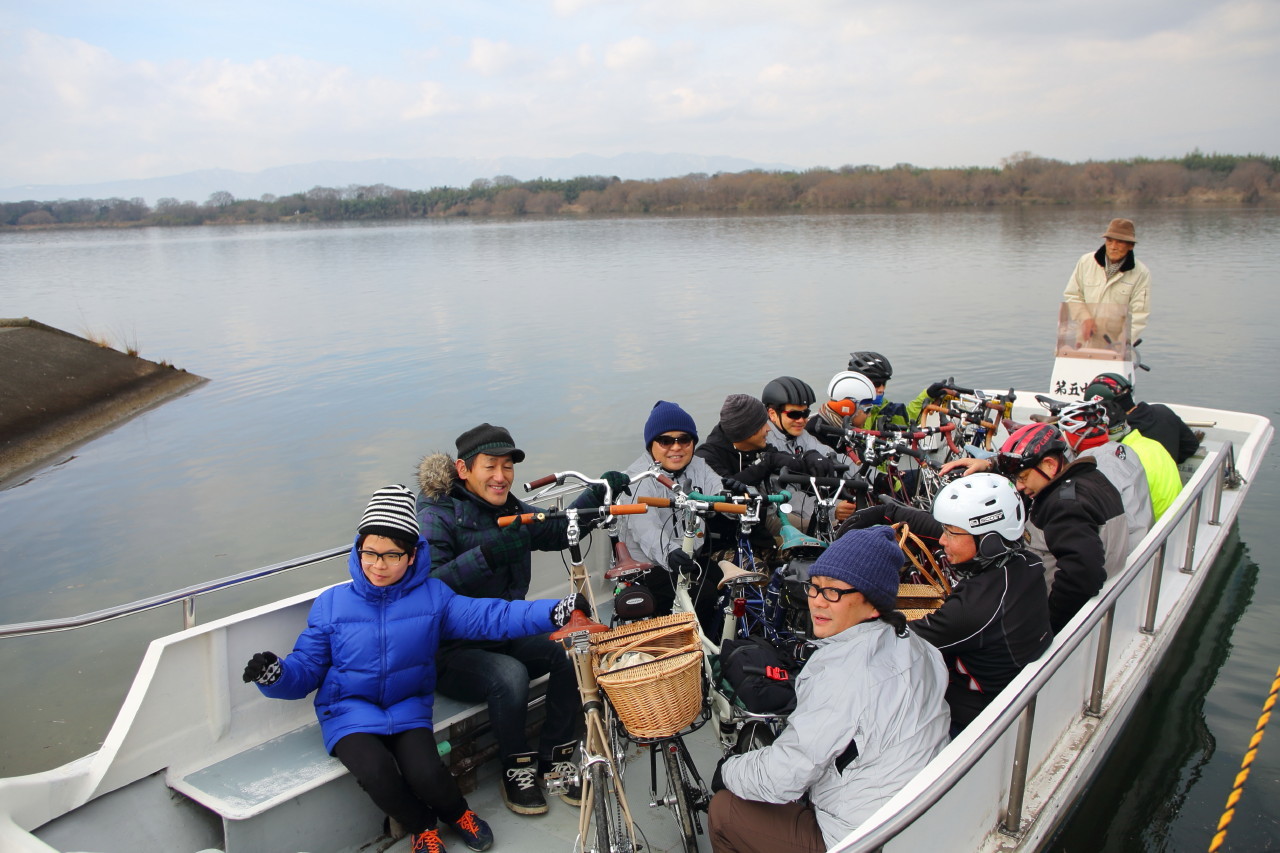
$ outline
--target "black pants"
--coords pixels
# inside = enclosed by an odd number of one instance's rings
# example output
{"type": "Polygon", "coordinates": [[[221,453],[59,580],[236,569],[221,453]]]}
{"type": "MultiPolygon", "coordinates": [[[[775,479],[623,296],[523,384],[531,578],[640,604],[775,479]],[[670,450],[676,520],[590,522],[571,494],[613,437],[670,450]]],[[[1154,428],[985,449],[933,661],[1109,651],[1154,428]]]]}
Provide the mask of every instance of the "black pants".
{"type": "Polygon", "coordinates": [[[575,671],[562,646],[543,634],[516,639],[500,644],[489,643],[483,648],[460,647],[445,652],[437,659],[438,677],[436,691],[451,698],[467,702],[487,701],[491,725],[503,758],[531,751],[526,735],[526,722],[530,680],[549,673],[546,691],[546,711],[540,737],[539,758],[550,760],[554,747],[575,741],[583,715],[575,671]]]}
{"type": "Polygon", "coordinates": [[[468,807],[452,776],[440,760],[432,730],[420,727],[393,735],[357,733],[342,737],[334,747],[334,754],[348,769],[377,806],[413,835],[436,827],[438,817],[451,823],[459,819],[468,807]]]}

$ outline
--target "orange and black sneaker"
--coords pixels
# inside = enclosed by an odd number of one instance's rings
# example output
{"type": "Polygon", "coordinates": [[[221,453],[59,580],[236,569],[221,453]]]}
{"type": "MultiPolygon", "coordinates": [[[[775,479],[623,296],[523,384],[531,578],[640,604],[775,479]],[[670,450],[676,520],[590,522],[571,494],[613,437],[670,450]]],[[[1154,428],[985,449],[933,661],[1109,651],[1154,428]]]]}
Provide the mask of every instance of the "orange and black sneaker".
{"type": "Polygon", "coordinates": [[[447,853],[446,848],[439,836],[438,831],[433,828],[425,831],[413,837],[412,842],[412,848],[413,853],[447,853]]]}
{"type": "Polygon", "coordinates": [[[451,824],[453,828],[462,838],[468,849],[472,851],[485,851],[491,848],[494,842],[494,837],[491,829],[487,823],[478,817],[474,811],[467,809],[459,819],[451,824]]]}

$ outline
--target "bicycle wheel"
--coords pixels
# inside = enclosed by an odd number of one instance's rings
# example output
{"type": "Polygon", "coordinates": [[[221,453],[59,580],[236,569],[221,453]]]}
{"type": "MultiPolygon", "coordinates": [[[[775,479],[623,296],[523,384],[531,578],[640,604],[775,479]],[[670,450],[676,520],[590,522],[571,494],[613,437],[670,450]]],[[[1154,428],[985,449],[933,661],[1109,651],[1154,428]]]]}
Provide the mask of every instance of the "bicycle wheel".
{"type": "Polygon", "coordinates": [[[697,830],[695,826],[691,789],[692,785],[678,743],[662,743],[667,775],[666,801],[672,812],[680,831],[684,852],[689,853],[697,853],[697,830]]]}
{"type": "MultiPolygon", "coordinates": [[[[630,840],[623,825],[622,812],[613,787],[614,781],[606,765],[599,763],[591,765],[589,773],[592,801],[593,828],[596,844],[593,853],[627,853],[631,849],[630,840]]],[[[587,840],[583,838],[584,853],[592,853],[591,849],[587,847],[587,840]]]]}
{"type": "Polygon", "coordinates": [[[744,724],[739,733],[731,754],[738,755],[770,745],[775,740],[775,736],[769,725],[761,720],[752,720],[744,724]]]}

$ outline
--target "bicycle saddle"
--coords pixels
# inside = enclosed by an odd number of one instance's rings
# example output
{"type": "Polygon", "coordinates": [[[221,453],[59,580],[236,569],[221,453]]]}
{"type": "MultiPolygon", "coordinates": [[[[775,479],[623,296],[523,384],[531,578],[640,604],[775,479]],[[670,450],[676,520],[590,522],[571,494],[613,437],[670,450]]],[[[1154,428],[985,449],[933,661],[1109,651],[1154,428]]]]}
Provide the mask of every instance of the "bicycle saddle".
{"type": "Polygon", "coordinates": [[[761,572],[744,570],[728,560],[720,560],[719,565],[723,572],[723,578],[718,585],[719,590],[730,584],[760,584],[768,581],[769,576],[761,572]]]}

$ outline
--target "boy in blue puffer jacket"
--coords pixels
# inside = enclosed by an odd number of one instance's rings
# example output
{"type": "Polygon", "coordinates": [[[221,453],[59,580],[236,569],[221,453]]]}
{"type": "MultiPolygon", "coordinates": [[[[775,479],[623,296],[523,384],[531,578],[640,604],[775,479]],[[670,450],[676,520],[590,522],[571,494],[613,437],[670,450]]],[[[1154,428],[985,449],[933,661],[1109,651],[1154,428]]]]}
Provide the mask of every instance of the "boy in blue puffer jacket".
{"type": "Polygon", "coordinates": [[[244,681],[254,681],[266,697],[298,700],[316,691],[314,702],[326,749],[345,765],[377,805],[412,834],[414,851],[444,852],[436,827],[438,817],[454,828],[473,852],[492,847],[493,836],[489,826],[471,810],[438,755],[432,728],[436,651],[442,639],[454,638],[498,640],[543,633],[565,623],[573,609],[591,612],[582,596],[571,595],[562,600],[510,601],[459,597],[442,582],[430,577],[430,555],[420,535],[413,494],[403,485],[390,485],[375,492],[361,521],[349,559],[351,582],[327,589],[318,596],[292,653],[283,659],[268,651],[255,654],[244,669],[244,681]]]}

